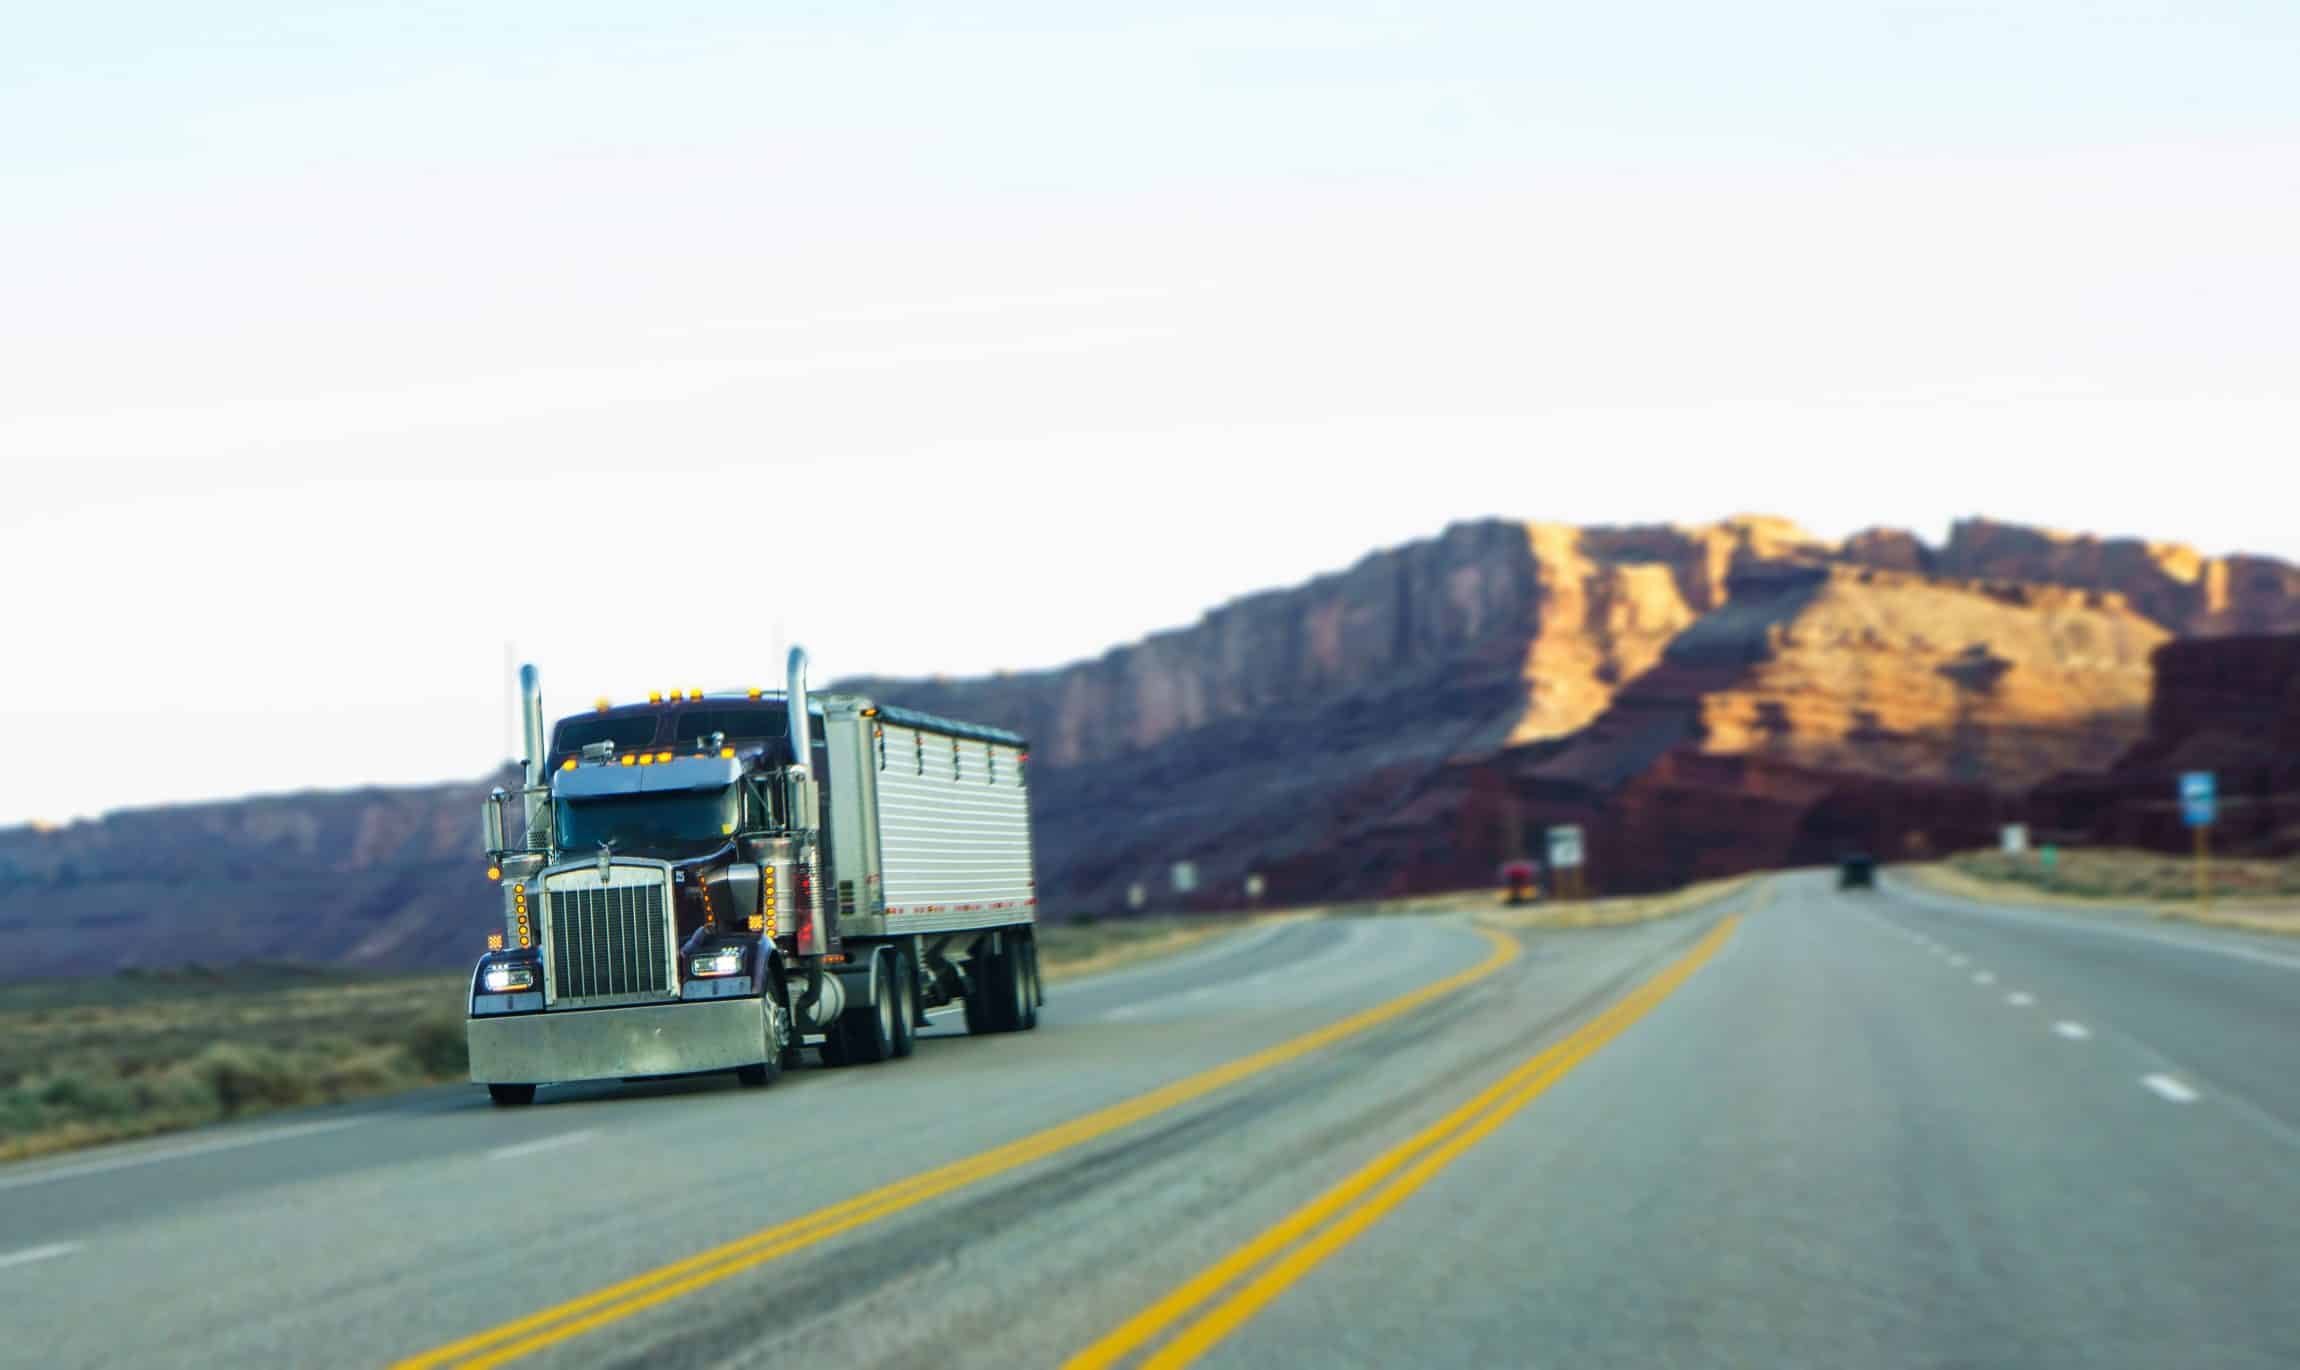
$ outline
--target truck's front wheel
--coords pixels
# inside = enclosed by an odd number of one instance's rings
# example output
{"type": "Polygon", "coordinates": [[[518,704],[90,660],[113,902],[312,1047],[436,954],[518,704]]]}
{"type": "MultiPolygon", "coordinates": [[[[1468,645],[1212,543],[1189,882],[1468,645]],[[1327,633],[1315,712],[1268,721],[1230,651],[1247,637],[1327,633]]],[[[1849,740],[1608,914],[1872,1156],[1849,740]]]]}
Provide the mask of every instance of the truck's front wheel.
{"type": "Polygon", "coordinates": [[[778,991],[771,987],[765,998],[766,1009],[765,1058],[760,1064],[738,1067],[736,1072],[739,1083],[748,1088],[763,1088],[773,1084],[783,1073],[792,1040],[792,1026],[788,1009],[778,991]]]}
{"type": "Polygon", "coordinates": [[[492,1083],[487,1086],[492,1104],[498,1107],[524,1107],[532,1104],[538,1087],[533,1084],[508,1084],[492,1083]]]}

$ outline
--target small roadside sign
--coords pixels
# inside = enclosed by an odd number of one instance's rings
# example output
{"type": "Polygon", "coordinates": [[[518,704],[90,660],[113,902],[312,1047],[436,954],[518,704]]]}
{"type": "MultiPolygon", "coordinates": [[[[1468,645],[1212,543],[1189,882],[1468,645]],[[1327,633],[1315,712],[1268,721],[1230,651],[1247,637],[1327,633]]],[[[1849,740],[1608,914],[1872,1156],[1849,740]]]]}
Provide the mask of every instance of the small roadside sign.
{"type": "Polygon", "coordinates": [[[2185,825],[2193,828],[2204,828],[2212,825],[2216,818],[2216,776],[2212,771],[2184,772],[2179,779],[2179,796],[2185,825]]]}
{"type": "Polygon", "coordinates": [[[1583,829],[1578,825],[1562,825],[1548,828],[1546,832],[1548,860],[1552,869],[1573,869],[1584,865],[1583,829]]]}
{"type": "Polygon", "coordinates": [[[2029,844],[2029,833],[2026,824],[2004,824],[2001,830],[2001,849],[2005,854],[2017,854],[2027,851],[2029,844]]]}
{"type": "Polygon", "coordinates": [[[1187,894],[1194,892],[1198,884],[1196,864],[1191,861],[1177,861],[1172,864],[1170,874],[1171,886],[1176,893],[1187,894]]]}

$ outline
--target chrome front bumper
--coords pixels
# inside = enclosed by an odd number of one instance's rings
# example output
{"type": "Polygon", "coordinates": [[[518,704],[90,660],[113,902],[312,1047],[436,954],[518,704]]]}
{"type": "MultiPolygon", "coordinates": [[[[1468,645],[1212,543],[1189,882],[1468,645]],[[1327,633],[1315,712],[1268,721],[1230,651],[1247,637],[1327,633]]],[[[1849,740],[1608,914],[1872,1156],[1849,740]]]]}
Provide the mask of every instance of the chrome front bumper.
{"type": "Polygon", "coordinates": [[[467,1028],[471,1077],[477,1083],[550,1083],[726,1070],[764,1062],[767,1030],[764,998],[750,997],[468,1019],[467,1028]]]}

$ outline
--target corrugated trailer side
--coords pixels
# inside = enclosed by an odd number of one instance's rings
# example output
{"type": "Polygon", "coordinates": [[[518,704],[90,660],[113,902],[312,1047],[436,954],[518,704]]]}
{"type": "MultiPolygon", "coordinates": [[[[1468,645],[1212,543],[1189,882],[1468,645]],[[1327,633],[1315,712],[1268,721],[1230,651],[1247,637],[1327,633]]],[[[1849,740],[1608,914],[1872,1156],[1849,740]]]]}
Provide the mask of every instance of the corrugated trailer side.
{"type": "Polygon", "coordinates": [[[888,931],[928,931],[1005,925],[1033,921],[1036,904],[1028,814],[1028,791],[1021,746],[939,733],[926,728],[881,722],[876,773],[883,905],[888,931]]]}
{"type": "Polygon", "coordinates": [[[1017,735],[843,699],[829,709],[833,759],[832,796],[844,830],[859,836],[839,849],[837,880],[852,889],[842,923],[853,936],[899,936],[1034,923],[1037,911],[1028,805],[1027,746],[1017,735]]]}

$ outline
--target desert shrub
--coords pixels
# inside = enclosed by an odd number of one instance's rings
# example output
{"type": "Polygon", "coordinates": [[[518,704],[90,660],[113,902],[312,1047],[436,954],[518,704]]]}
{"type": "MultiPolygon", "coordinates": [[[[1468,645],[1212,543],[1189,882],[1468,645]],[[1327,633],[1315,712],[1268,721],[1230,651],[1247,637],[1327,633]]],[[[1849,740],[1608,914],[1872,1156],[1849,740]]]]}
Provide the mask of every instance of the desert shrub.
{"type": "Polygon", "coordinates": [[[433,1016],[418,1022],[407,1033],[404,1047],[417,1068],[425,1076],[436,1078],[456,1078],[465,1075],[469,1068],[468,1044],[464,1020],[460,1017],[433,1016]]]}
{"type": "Polygon", "coordinates": [[[285,1107],[305,1102],[313,1096],[311,1071],[300,1067],[288,1053],[272,1048],[229,1042],[214,1043],[177,1068],[205,1084],[222,1115],[228,1117],[250,1109],[285,1107]]]}

